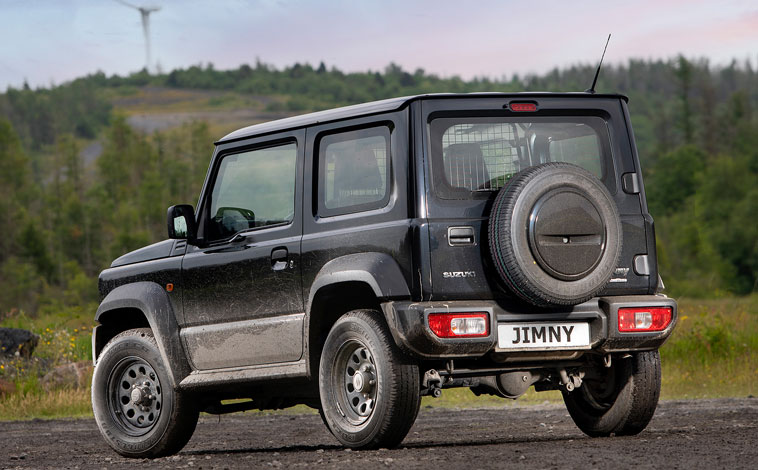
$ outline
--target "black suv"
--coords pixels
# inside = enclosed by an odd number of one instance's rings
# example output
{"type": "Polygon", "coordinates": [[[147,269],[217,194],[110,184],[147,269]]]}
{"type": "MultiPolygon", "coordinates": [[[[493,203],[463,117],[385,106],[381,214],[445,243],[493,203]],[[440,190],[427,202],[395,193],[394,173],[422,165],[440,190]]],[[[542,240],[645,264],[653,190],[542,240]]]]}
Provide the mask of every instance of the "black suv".
{"type": "Polygon", "coordinates": [[[660,293],[652,219],[649,215],[625,96],[606,94],[571,93],[487,94],[414,96],[369,103],[251,126],[232,133],[218,141],[197,207],[178,205],[168,209],[168,240],[123,255],[99,276],[101,303],[93,336],[93,409],[103,437],[120,454],[131,457],[154,457],[178,452],[191,437],[200,412],[221,413],[304,404],[319,409],[325,423],[340,443],[353,448],[391,447],[400,444],[415,421],[422,395],[438,396],[448,387],[470,387],[475,393],[517,398],[533,385],[537,391],[561,390],[569,412],[580,429],[591,436],[634,435],[646,427],[657,405],[661,383],[659,350],[677,322],[677,303],[660,293]]]}

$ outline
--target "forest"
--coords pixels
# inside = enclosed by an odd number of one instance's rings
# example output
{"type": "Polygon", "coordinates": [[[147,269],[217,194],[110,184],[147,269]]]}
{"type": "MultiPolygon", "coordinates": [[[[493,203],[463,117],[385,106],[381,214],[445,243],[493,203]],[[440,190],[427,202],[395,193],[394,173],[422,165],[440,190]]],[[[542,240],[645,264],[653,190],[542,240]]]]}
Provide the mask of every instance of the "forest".
{"type": "MultiPolygon", "coordinates": [[[[464,80],[457,77],[440,77],[420,69],[408,71],[393,63],[381,71],[347,73],[332,67],[297,64],[281,69],[259,62],[232,70],[216,70],[210,63],[155,75],[142,71],[123,77],[96,73],[67,83],[37,89],[9,87],[0,97],[0,265],[0,318],[24,311],[27,315],[93,312],[98,301],[97,276],[116,256],[166,237],[165,212],[168,205],[196,201],[216,138],[211,122],[195,121],[147,134],[129,125],[128,116],[114,97],[128,97],[142,89],[231,91],[264,102],[267,113],[294,114],[390,97],[432,92],[525,91],[582,91],[589,87],[595,69],[590,65],[556,69],[545,74],[464,80]],[[90,162],[83,151],[93,142],[102,142],[102,149],[90,162]]],[[[655,219],[661,272],[670,296],[720,297],[749,295],[758,289],[758,70],[749,60],[714,67],[705,60],[679,57],[664,61],[631,60],[627,64],[603,67],[597,91],[627,94],[641,159],[650,210],[655,219]]]]}

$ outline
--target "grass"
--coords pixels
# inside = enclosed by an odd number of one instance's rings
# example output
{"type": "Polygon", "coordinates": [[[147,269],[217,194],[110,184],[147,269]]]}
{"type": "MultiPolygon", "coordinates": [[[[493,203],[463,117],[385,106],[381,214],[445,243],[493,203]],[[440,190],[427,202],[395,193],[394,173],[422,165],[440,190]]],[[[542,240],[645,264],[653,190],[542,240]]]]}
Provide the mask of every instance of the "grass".
{"type": "MultiPolygon", "coordinates": [[[[94,309],[74,307],[64,309],[59,312],[42,315],[32,318],[21,312],[12,311],[0,318],[0,327],[27,329],[40,336],[39,341],[34,353],[33,357],[53,365],[92,359],[91,352],[91,329],[95,325],[91,313],[94,309]]],[[[0,359],[0,378],[4,377],[2,371],[8,367],[7,360],[0,359]]],[[[16,360],[16,366],[23,367],[24,362],[16,360]]],[[[14,376],[22,372],[17,370],[14,376]]]]}
{"type": "Polygon", "coordinates": [[[758,294],[749,297],[712,300],[680,300],[679,322],[670,339],[661,349],[663,372],[662,396],[669,399],[688,398],[742,397],[758,395],[758,294]]]}
{"type": "Polygon", "coordinates": [[[249,109],[264,111],[270,103],[282,101],[282,97],[257,96],[230,91],[181,89],[147,86],[149,87],[127,87],[123,89],[104,90],[102,94],[104,98],[112,103],[119,111],[131,114],[171,113],[249,109]]]}
{"type": "Polygon", "coordinates": [[[90,388],[83,390],[76,390],[64,389],[47,392],[37,390],[24,393],[16,393],[0,401],[0,421],[32,419],[38,418],[47,419],[82,417],[92,417],[92,411],[90,397],[90,388]]]}
{"type": "Polygon", "coordinates": [[[10,328],[20,328],[29,330],[39,335],[39,342],[31,359],[16,357],[11,358],[0,356],[0,379],[14,384],[16,390],[14,394],[0,395],[0,420],[7,420],[91,416],[90,395],[89,389],[83,390],[63,389],[46,392],[40,384],[40,379],[48,372],[58,365],[80,361],[91,361],[91,331],[93,324],[91,309],[78,307],[61,309],[55,313],[44,314],[32,318],[21,312],[11,311],[0,317],[0,326],[10,328]]]}
{"type": "Polygon", "coordinates": [[[435,398],[428,396],[422,398],[422,408],[450,408],[454,409],[461,408],[508,407],[506,406],[524,406],[553,403],[562,403],[560,391],[535,392],[532,387],[522,396],[516,400],[502,398],[490,395],[485,395],[477,396],[467,388],[455,388],[453,389],[444,389],[441,398],[435,398]]]}
{"type": "MultiPolygon", "coordinates": [[[[679,323],[668,342],[661,349],[663,373],[662,399],[683,399],[758,396],[758,294],[749,297],[708,300],[680,300],[679,323]]],[[[90,344],[92,321],[87,309],[69,309],[65,312],[32,318],[18,312],[11,312],[0,319],[0,326],[30,329],[41,336],[33,360],[10,359],[0,360],[0,378],[15,383],[16,393],[0,397],[0,421],[5,420],[91,416],[90,391],[65,389],[46,393],[39,384],[40,377],[55,365],[82,360],[91,360],[90,344]]],[[[514,406],[561,402],[560,393],[555,391],[538,393],[531,390],[516,401],[489,396],[476,396],[467,389],[446,389],[440,398],[423,397],[422,407],[466,408],[471,407],[514,406]]],[[[314,412],[303,405],[284,411],[288,413],[314,412]]]]}

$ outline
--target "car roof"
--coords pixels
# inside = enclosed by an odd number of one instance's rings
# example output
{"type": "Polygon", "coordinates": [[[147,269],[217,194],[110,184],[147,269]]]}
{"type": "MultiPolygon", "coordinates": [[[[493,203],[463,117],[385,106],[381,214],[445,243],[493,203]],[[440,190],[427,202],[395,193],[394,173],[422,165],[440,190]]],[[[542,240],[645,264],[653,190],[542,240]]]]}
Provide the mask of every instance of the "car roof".
{"type": "Polygon", "coordinates": [[[294,116],[244,127],[230,133],[215,143],[216,145],[251,137],[286,130],[300,128],[322,123],[398,110],[402,108],[412,101],[432,98],[436,99],[493,97],[504,98],[552,97],[591,98],[610,98],[628,100],[626,96],[619,94],[595,94],[584,92],[575,92],[563,93],[541,92],[502,93],[487,92],[483,93],[443,93],[423,94],[386,99],[294,116]]]}

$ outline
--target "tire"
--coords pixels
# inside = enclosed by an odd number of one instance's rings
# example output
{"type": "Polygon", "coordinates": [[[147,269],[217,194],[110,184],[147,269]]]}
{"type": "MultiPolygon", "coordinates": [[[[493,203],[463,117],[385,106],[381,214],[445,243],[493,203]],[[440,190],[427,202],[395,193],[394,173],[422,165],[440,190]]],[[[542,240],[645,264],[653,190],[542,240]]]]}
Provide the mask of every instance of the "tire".
{"type": "Polygon", "coordinates": [[[528,303],[540,307],[550,307],[579,304],[595,296],[606,286],[618,264],[622,245],[622,229],[617,207],[610,193],[598,178],[576,165],[565,163],[547,163],[520,171],[499,192],[493,204],[488,227],[490,254],[497,272],[509,291],[528,303]]]}
{"type": "Polygon", "coordinates": [[[125,331],[111,339],[98,359],[92,379],[92,403],[96,422],[106,442],[121,456],[133,458],[153,458],[174,454],[183,448],[192,436],[197,423],[199,411],[187,397],[172,388],[168,373],[151,330],[143,328],[125,331]]]}
{"type": "Polygon", "coordinates": [[[319,371],[319,387],[322,419],[335,437],[346,447],[360,449],[392,448],[398,445],[405,437],[415,421],[420,405],[420,386],[418,366],[400,351],[394,343],[380,312],[373,310],[354,310],[341,317],[333,326],[325,342],[321,357],[319,371]]]}
{"type": "Polygon", "coordinates": [[[612,367],[601,371],[601,376],[594,380],[585,380],[580,387],[571,392],[563,391],[563,398],[570,415],[577,426],[586,434],[592,437],[605,437],[613,434],[618,436],[639,434],[647,426],[654,414],[659,398],[661,382],[661,373],[660,356],[658,351],[634,353],[630,358],[616,360],[612,367]]]}

